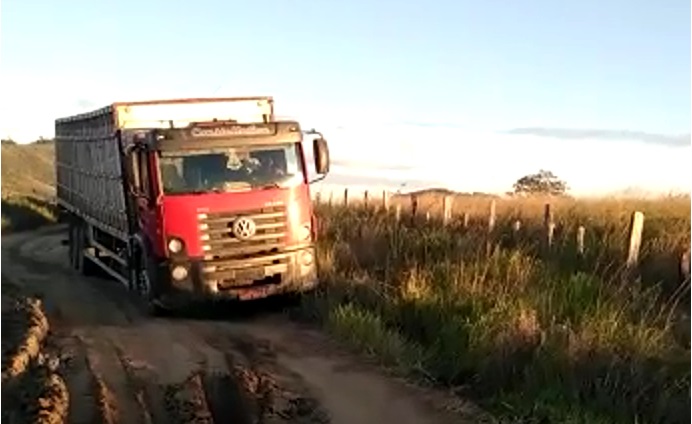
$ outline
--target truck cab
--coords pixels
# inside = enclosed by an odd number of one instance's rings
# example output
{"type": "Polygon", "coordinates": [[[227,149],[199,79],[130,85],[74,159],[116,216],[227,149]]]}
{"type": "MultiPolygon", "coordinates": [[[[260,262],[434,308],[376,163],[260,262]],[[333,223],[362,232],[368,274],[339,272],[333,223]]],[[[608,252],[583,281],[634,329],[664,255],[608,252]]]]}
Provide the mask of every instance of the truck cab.
{"type": "MultiPolygon", "coordinates": [[[[134,226],[136,267],[138,290],[149,291],[159,301],[171,302],[190,296],[247,299],[314,288],[317,283],[315,256],[315,225],[309,189],[308,169],[303,148],[303,132],[297,122],[289,121],[243,124],[230,121],[195,122],[185,127],[134,132],[131,136],[130,185],[134,226]]],[[[327,142],[320,137],[313,140],[316,173],[324,175],[330,170],[327,142]]]]}
{"type": "Polygon", "coordinates": [[[58,184],[58,202],[69,225],[69,256],[73,267],[89,275],[99,268],[141,295],[155,308],[176,308],[196,299],[251,299],[310,290],[317,285],[315,241],[315,219],[311,201],[304,138],[310,134],[316,173],[321,180],[329,171],[329,152],[327,143],[319,132],[303,130],[296,120],[275,120],[272,97],[239,97],[165,100],[115,103],[97,110],[56,120],[56,168],[58,184]]]}

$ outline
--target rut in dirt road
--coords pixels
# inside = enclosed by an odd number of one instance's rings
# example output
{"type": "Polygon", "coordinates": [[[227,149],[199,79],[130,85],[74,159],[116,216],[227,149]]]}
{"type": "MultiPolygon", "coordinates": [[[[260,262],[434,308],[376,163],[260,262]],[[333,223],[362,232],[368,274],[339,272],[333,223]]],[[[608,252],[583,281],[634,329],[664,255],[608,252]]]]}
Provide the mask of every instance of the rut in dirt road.
{"type": "Polygon", "coordinates": [[[475,410],[460,402],[392,381],[337,349],[322,334],[290,323],[281,313],[271,311],[229,320],[222,317],[187,319],[182,317],[152,318],[146,315],[140,302],[117,282],[79,276],[67,267],[67,251],[60,243],[64,235],[59,227],[2,238],[2,277],[27,295],[41,297],[51,331],[32,360],[36,365],[27,368],[12,395],[19,403],[36,405],[39,393],[58,393],[33,409],[54,411],[51,419],[28,422],[111,423],[369,423],[395,422],[399,424],[479,422],[475,410]],[[40,369],[39,356],[54,369],[40,381],[53,380],[53,388],[31,381],[32,369],[40,369]],[[60,393],[57,381],[63,382],[64,390],[60,393]]]}
{"type": "MultiPolygon", "coordinates": [[[[151,319],[142,313],[140,306],[128,298],[129,294],[109,282],[81,280],[65,269],[41,260],[45,256],[54,257],[60,254],[60,243],[43,243],[41,239],[24,241],[3,250],[3,280],[12,281],[23,290],[39,293],[46,301],[53,327],[48,345],[31,344],[41,355],[54,357],[58,374],[65,383],[69,405],[65,421],[71,423],[219,423],[291,422],[321,423],[330,421],[316,402],[305,395],[283,387],[263,367],[252,354],[254,348],[237,349],[236,345],[247,345],[246,341],[235,341],[226,334],[217,336],[214,348],[190,326],[205,326],[204,322],[189,322],[185,320],[151,319]]],[[[24,392],[35,383],[27,381],[20,391],[24,392]]],[[[43,410],[57,409],[49,403],[41,406],[43,410]]]]}
{"type": "Polygon", "coordinates": [[[301,423],[325,423],[330,421],[315,401],[284,389],[267,373],[260,369],[261,364],[252,364],[249,359],[218,351],[207,358],[220,362],[206,364],[202,359],[196,366],[179,357],[166,363],[152,357],[144,358],[135,353],[127,353],[118,345],[97,344],[86,338],[70,340],[73,346],[63,345],[64,375],[71,394],[69,422],[74,423],[264,423],[296,422],[301,423]],[[186,364],[189,368],[172,371],[166,368],[186,364]]]}

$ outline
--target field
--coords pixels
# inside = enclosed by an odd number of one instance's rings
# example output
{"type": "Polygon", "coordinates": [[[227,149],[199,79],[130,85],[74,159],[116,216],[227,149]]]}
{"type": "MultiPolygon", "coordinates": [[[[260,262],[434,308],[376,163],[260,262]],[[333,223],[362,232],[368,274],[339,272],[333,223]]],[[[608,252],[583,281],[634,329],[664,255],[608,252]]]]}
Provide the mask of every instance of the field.
{"type": "MultiPolygon", "coordinates": [[[[488,231],[490,197],[455,195],[452,221],[444,226],[440,219],[443,193],[420,193],[417,218],[410,217],[409,196],[394,196],[385,212],[378,199],[371,199],[367,207],[360,202],[327,205],[325,198],[317,207],[319,226],[319,265],[323,287],[290,312],[295,321],[321,325],[332,337],[397,374],[426,387],[437,387],[454,398],[473,400],[504,422],[551,423],[689,423],[690,395],[689,281],[680,279],[680,257],[690,245],[690,197],[673,197],[657,200],[495,199],[497,219],[492,233],[488,231]],[[630,217],[635,210],[645,215],[641,250],[636,268],[626,269],[630,217]],[[544,203],[550,202],[556,226],[551,248],[545,247],[544,203]],[[584,226],[584,253],[577,254],[578,227],[584,226]]],[[[116,293],[106,297],[84,287],[83,299],[60,294],[83,285],[55,266],[63,260],[56,235],[49,235],[20,245],[25,254],[21,280],[35,280],[34,290],[51,290],[60,325],[69,320],[96,328],[135,353],[143,330],[162,347],[171,342],[170,334],[178,334],[190,346],[200,343],[210,349],[222,349],[197,334],[213,332],[213,341],[237,333],[220,324],[157,321],[153,325],[132,312],[127,299],[116,293]],[[47,259],[28,258],[35,248],[45,252],[47,259]],[[54,269],[55,289],[44,283],[54,269]],[[102,318],[107,312],[116,318],[102,318]]],[[[3,267],[3,384],[12,381],[24,388],[2,396],[29,409],[2,412],[34,417],[32,422],[49,422],[51,416],[64,418],[74,383],[62,368],[64,352],[44,340],[49,331],[41,303],[8,281],[3,267]],[[55,356],[40,354],[37,346],[47,343],[55,356]]],[[[52,147],[49,143],[26,146],[2,146],[3,235],[49,223],[54,218],[50,201],[53,194],[52,147]]],[[[197,402],[199,391],[167,387],[155,389],[197,402]]],[[[108,423],[108,402],[92,398],[108,423]]],[[[273,321],[261,331],[285,331],[273,321]]],[[[316,406],[307,422],[321,422],[316,406]]],[[[198,376],[187,385],[206,385],[198,376]]]]}
{"type": "Polygon", "coordinates": [[[487,229],[490,198],[455,196],[453,221],[444,227],[439,219],[441,197],[431,192],[419,194],[419,219],[412,221],[407,197],[394,198],[387,213],[372,198],[367,208],[362,204],[320,204],[320,269],[327,287],[305,305],[304,314],[321,322],[335,334],[405,374],[447,386],[462,396],[470,396],[501,415],[537,422],[688,422],[690,405],[689,281],[680,281],[680,257],[690,245],[690,198],[682,197],[651,201],[640,200],[496,199],[497,224],[491,235],[487,229]],[[639,265],[635,272],[626,269],[629,218],[636,209],[646,214],[639,265]],[[541,245],[545,202],[551,202],[556,229],[552,248],[547,252],[541,245]],[[585,254],[576,255],[576,235],[579,225],[585,226],[585,254]],[[399,222],[393,211],[397,203],[403,206],[399,222]],[[422,217],[431,210],[431,220],[422,217]],[[520,230],[513,226],[521,219],[520,230]]]}

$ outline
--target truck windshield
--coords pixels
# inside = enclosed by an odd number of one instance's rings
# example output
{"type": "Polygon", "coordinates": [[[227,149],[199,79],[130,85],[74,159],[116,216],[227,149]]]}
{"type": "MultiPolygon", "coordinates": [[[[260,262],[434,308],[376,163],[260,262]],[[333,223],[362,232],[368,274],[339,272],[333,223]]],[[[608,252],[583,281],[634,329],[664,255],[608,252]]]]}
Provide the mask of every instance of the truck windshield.
{"type": "Polygon", "coordinates": [[[281,145],[261,146],[178,152],[162,152],[160,159],[161,176],[164,194],[184,194],[214,192],[224,192],[257,188],[283,187],[302,180],[302,176],[297,143],[281,145]]]}

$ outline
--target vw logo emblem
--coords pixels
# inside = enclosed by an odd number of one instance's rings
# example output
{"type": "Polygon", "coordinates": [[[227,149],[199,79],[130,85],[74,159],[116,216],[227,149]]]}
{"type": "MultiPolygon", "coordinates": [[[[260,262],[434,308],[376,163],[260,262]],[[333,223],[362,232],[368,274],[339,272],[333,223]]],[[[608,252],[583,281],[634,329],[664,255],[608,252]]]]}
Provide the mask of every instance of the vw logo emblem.
{"type": "Polygon", "coordinates": [[[256,226],[255,222],[251,219],[244,217],[240,217],[233,222],[232,229],[233,234],[240,240],[245,240],[250,238],[255,235],[256,231],[256,226]]]}

